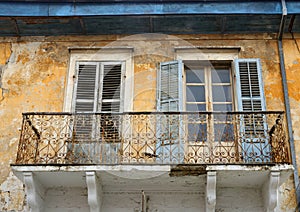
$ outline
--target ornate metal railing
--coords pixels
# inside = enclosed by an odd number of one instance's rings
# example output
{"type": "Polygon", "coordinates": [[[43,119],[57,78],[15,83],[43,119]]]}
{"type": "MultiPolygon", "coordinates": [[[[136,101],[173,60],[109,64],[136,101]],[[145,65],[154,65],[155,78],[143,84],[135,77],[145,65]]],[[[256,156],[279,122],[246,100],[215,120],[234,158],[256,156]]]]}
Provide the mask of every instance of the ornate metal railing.
{"type": "Polygon", "coordinates": [[[274,163],[289,163],[289,148],[283,112],[229,112],[225,113],[219,112],[170,112],[166,113],[152,112],[132,112],[128,113],[98,113],[94,114],[50,113],[24,113],[22,128],[16,163],[21,164],[125,164],[129,163],[158,164],[240,164],[257,163],[261,164],[274,163]]]}

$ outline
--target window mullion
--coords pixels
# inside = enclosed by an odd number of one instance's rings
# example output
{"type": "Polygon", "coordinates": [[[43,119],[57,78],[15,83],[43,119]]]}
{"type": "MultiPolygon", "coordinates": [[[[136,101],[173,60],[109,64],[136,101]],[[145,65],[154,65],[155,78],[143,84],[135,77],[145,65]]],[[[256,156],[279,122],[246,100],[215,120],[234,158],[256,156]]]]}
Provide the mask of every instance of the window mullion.
{"type": "Polygon", "coordinates": [[[211,89],[212,91],[211,86],[212,86],[211,83],[211,75],[210,71],[211,71],[210,67],[206,67],[204,68],[205,72],[205,91],[206,99],[205,97],[206,101],[206,107],[207,111],[212,111],[212,94],[211,89]]]}
{"type": "MultiPolygon", "coordinates": [[[[211,74],[212,68],[208,66],[206,67],[205,68],[205,74],[206,80],[205,78],[206,83],[205,88],[207,95],[207,100],[206,98],[207,104],[207,110],[209,111],[213,111],[213,104],[212,99],[213,101],[212,94],[212,85],[211,74]]],[[[207,127],[208,133],[207,138],[208,136],[208,142],[211,143],[214,139],[214,119],[213,114],[208,114],[207,127]]]]}
{"type": "Polygon", "coordinates": [[[99,64],[99,68],[98,75],[99,73],[98,80],[98,94],[97,105],[98,107],[96,111],[98,112],[102,111],[102,100],[103,86],[104,70],[104,64],[102,63],[99,64]]]}

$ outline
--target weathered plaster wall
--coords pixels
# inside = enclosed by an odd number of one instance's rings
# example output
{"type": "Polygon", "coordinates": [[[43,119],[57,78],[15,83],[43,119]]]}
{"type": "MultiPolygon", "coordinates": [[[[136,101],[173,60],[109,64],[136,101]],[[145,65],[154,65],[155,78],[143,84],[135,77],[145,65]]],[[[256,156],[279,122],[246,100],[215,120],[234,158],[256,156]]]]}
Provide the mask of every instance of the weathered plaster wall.
{"type": "Polygon", "coordinates": [[[21,124],[21,118],[22,112],[31,111],[61,111],[62,108],[66,70],[68,59],[68,50],[61,45],[57,47],[55,43],[29,42],[22,42],[2,43],[4,54],[0,54],[1,67],[0,96],[0,146],[0,168],[1,172],[0,177],[0,184],[2,184],[3,192],[9,189],[11,191],[1,195],[0,211],[13,210],[20,210],[24,203],[24,196],[23,191],[20,191],[17,180],[9,176],[10,170],[10,164],[15,162],[16,155],[21,124]],[[5,183],[9,185],[8,189],[5,183]]]}
{"type": "Polygon", "coordinates": [[[260,189],[242,188],[218,188],[217,191],[217,200],[216,211],[219,212],[237,212],[244,211],[251,212],[264,211],[264,208],[262,199],[262,193],[260,189]]]}
{"type": "MultiPolygon", "coordinates": [[[[203,193],[193,193],[181,192],[175,193],[159,191],[160,192],[147,192],[146,195],[148,200],[145,204],[149,212],[183,212],[181,211],[195,212],[204,211],[205,204],[204,199],[203,193]]],[[[132,193],[105,193],[104,196],[102,210],[108,212],[114,212],[118,211],[127,212],[141,212],[141,193],[130,192],[132,193]]]]}
{"type": "MultiPolygon", "coordinates": [[[[284,110],[284,106],[277,48],[277,42],[273,37],[266,35],[260,35],[246,36],[242,35],[226,36],[218,36],[214,35],[198,36],[183,35],[170,37],[166,36],[141,35],[128,38],[121,36],[59,37],[39,37],[7,38],[0,39],[0,166],[0,211],[13,210],[20,211],[25,210],[25,204],[23,186],[11,173],[9,165],[15,161],[21,124],[21,113],[29,111],[62,111],[68,68],[69,56],[68,47],[75,46],[106,46],[119,40],[123,40],[118,45],[126,45],[135,47],[134,60],[135,83],[134,88],[134,111],[154,111],[156,107],[155,97],[156,93],[156,72],[158,62],[172,60],[176,57],[172,46],[240,46],[241,50],[239,54],[240,58],[261,58],[267,105],[267,110],[284,110]]],[[[297,70],[299,66],[299,53],[293,40],[284,42],[285,51],[289,52],[286,58],[295,136],[296,144],[300,139],[300,131],[296,127],[300,120],[299,93],[300,86],[297,77],[297,70]]],[[[291,199],[288,203],[284,202],[288,208],[293,208],[293,191],[284,190],[284,196],[291,199]]],[[[300,147],[297,147],[297,154],[299,155],[300,147]]]]}
{"type": "Polygon", "coordinates": [[[288,91],[290,103],[292,117],[292,121],[294,133],[295,144],[296,152],[296,157],[298,166],[299,168],[300,162],[300,131],[298,127],[300,123],[300,106],[299,108],[300,102],[300,79],[299,75],[300,67],[300,48],[299,50],[300,40],[298,39],[290,39],[288,40],[284,40],[283,44],[285,60],[288,86],[288,91]]]}
{"type": "Polygon", "coordinates": [[[44,211],[47,212],[58,212],[56,211],[65,212],[71,211],[74,212],[90,212],[87,200],[87,190],[88,189],[79,187],[77,188],[66,188],[58,187],[56,188],[51,188],[47,189],[46,194],[44,206],[44,211]]]}

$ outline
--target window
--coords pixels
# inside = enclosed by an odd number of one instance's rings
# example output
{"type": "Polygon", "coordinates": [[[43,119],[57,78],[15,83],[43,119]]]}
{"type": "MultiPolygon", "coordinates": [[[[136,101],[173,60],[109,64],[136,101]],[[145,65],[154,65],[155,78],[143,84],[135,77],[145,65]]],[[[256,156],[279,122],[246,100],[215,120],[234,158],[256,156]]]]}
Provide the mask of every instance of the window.
{"type": "MultiPolygon", "coordinates": [[[[107,47],[90,49],[85,47],[75,47],[70,49],[70,58],[64,106],[64,111],[69,112],[87,112],[114,111],[112,112],[121,111],[132,111],[133,105],[132,106],[133,92],[133,77],[132,54],[133,48],[127,47],[107,47]],[[121,75],[120,97],[117,97],[118,92],[113,92],[113,96],[108,96],[108,93],[102,95],[101,89],[115,89],[110,87],[105,88],[106,85],[111,86],[107,82],[114,80],[111,75],[107,75],[107,73],[116,73],[120,74],[120,67],[121,69],[121,75]],[[82,84],[83,88],[90,89],[92,96],[86,96],[86,94],[81,94],[77,97],[76,95],[79,77],[83,78],[82,84]],[[85,82],[83,81],[87,77],[91,78],[85,82]],[[112,67],[118,70],[112,70],[108,71],[112,67]],[[120,106],[119,110],[114,107],[119,105],[120,106]],[[78,75],[79,69],[81,73],[78,75]],[[82,75],[86,73],[86,77],[82,75]],[[85,86],[89,84],[89,88],[85,86]],[[86,108],[82,108],[83,104],[86,108]],[[112,110],[110,109],[112,105],[112,110]],[[102,77],[106,76],[106,78],[102,77]]],[[[119,86],[116,84],[115,88],[119,86]]]]}
{"type": "Polygon", "coordinates": [[[77,82],[75,83],[74,102],[73,106],[74,108],[74,112],[121,112],[123,108],[123,95],[124,67],[124,63],[120,62],[77,62],[76,66],[77,70],[77,82]]]}
{"type": "Polygon", "coordinates": [[[207,64],[196,61],[184,61],[185,79],[184,81],[186,90],[185,94],[186,96],[185,103],[186,111],[232,111],[233,107],[232,90],[232,80],[230,64],[224,62],[223,64],[207,64]]]}
{"type": "MultiPolygon", "coordinates": [[[[124,62],[78,62],[76,63],[77,75],[77,81],[75,82],[73,102],[74,113],[95,113],[99,112],[103,113],[118,112],[122,112],[123,106],[123,101],[122,97],[123,92],[124,70],[124,62]]],[[[82,140],[83,139],[95,140],[109,142],[118,142],[119,140],[120,123],[117,117],[109,114],[97,115],[90,114],[88,115],[77,116],[74,135],[76,139],[82,140]]]]}
{"type": "MultiPolygon", "coordinates": [[[[231,64],[227,62],[212,62],[210,63],[198,61],[185,61],[183,82],[185,90],[184,94],[185,110],[188,111],[220,111],[224,112],[233,110],[233,101],[231,64]]],[[[211,115],[206,120],[196,121],[190,121],[188,125],[188,140],[196,142],[209,140],[220,141],[226,141],[230,140],[233,141],[233,125],[227,119],[226,113],[225,115],[211,115]]]]}
{"type": "MultiPolygon", "coordinates": [[[[198,152],[202,147],[202,154],[207,154],[205,148],[210,148],[220,152],[222,148],[228,147],[232,148],[235,139],[235,129],[239,126],[239,133],[244,139],[238,142],[243,142],[242,147],[242,153],[248,151],[250,145],[252,145],[251,154],[255,154],[253,147],[253,142],[259,142],[260,147],[256,149],[264,149],[267,153],[269,150],[260,146],[267,145],[267,140],[257,140],[256,137],[265,137],[260,135],[266,133],[265,118],[261,113],[240,114],[238,126],[234,123],[233,116],[226,113],[230,111],[239,111],[252,112],[265,110],[264,96],[261,72],[259,59],[236,59],[233,61],[214,61],[204,62],[200,60],[194,60],[174,61],[161,63],[158,75],[157,101],[158,109],[163,112],[172,111],[177,111],[198,112],[184,116],[178,117],[174,123],[174,119],[169,119],[170,124],[169,129],[165,131],[167,135],[165,137],[161,136],[162,140],[175,140],[182,143],[177,149],[187,152],[186,145],[198,145],[198,152]],[[175,139],[170,135],[179,135],[175,139]],[[209,147],[204,143],[211,142],[209,147]],[[183,144],[186,140],[187,144],[183,144]]],[[[225,154],[231,154],[229,150],[224,150],[225,154]]],[[[247,156],[243,156],[245,161],[247,156]]]]}
{"type": "Polygon", "coordinates": [[[70,125],[72,129],[67,133],[72,133],[72,139],[68,145],[68,153],[74,162],[77,160],[83,163],[105,163],[116,162],[119,158],[121,136],[122,126],[121,118],[117,113],[132,110],[132,100],[133,86],[131,81],[132,77],[131,49],[127,48],[112,48],[97,50],[86,50],[82,51],[76,48],[71,53],[68,81],[67,85],[65,103],[65,111],[76,112],[75,118],[70,125]]]}

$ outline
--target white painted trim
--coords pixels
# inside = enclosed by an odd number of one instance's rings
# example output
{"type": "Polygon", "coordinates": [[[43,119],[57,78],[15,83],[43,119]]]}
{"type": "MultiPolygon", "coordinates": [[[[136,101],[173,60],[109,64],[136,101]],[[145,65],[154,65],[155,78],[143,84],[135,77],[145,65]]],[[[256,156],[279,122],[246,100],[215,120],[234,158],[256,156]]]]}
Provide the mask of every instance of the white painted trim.
{"type": "Polygon", "coordinates": [[[206,212],[215,212],[216,200],[216,172],[207,172],[207,177],[206,194],[206,212]]]}
{"type": "Polygon", "coordinates": [[[26,190],[27,197],[27,201],[31,212],[42,212],[44,208],[44,201],[45,191],[43,187],[34,177],[32,172],[24,172],[23,175],[24,182],[26,190]]]}
{"type": "Polygon", "coordinates": [[[74,52],[82,52],[83,50],[90,51],[96,50],[111,51],[119,51],[117,52],[124,51],[134,51],[134,47],[126,46],[71,46],[73,47],[68,47],[68,50],[74,52]]]}
{"type": "Polygon", "coordinates": [[[133,52],[132,48],[108,48],[94,49],[93,48],[86,50],[78,50],[70,52],[70,59],[68,71],[65,91],[65,95],[63,111],[66,112],[72,112],[72,102],[74,90],[74,84],[76,80],[76,61],[89,62],[125,62],[125,69],[124,92],[124,111],[128,112],[133,111],[133,95],[134,87],[133,89],[134,80],[133,57],[133,52]]]}
{"type": "Polygon", "coordinates": [[[91,172],[86,172],[86,181],[88,192],[88,203],[90,207],[90,211],[93,212],[99,212],[101,211],[102,201],[102,186],[96,174],[97,173],[93,171],[91,172]]]}
{"type": "Polygon", "coordinates": [[[187,50],[191,50],[200,49],[204,51],[214,51],[219,50],[217,51],[224,50],[233,52],[238,51],[239,51],[243,48],[240,46],[177,46],[179,47],[174,47],[175,52],[176,51],[187,50]]]}
{"type": "MultiPolygon", "coordinates": [[[[162,172],[166,172],[171,171],[173,165],[152,165],[146,164],[148,165],[137,164],[139,165],[94,165],[84,166],[86,165],[78,166],[79,165],[71,166],[73,165],[51,166],[52,165],[44,166],[42,165],[38,166],[34,165],[34,166],[29,165],[23,166],[19,166],[13,165],[11,167],[15,175],[19,177],[18,172],[33,172],[64,171],[86,171],[84,172],[91,171],[141,171],[162,172]]],[[[293,165],[285,164],[278,164],[273,166],[249,165],[250,166],[244,165],[207,165],[206,168],[207,171],[217,171],[215,172],[222,171],[267,171],[269,170],[274,172],[277,171],[286,173],[290,174],[287,177],[291,175],[294,169],[293,165]]]]}
{"type": "Polygon", "coordinates": [[[232,61],[238,58],[239,50],[241,49],[237,48],[221,48],[215,47],[211,48],[205,47],[207,48],[196,48],[198,47],[191,48],[186,48],[182,47],[184,48],[177,48],[175,49],[176,55],[176,60],[199,60],[206,61],[213,60],[224,61],[224,60],[228,61],[232,61]]]}
{"type": "Polygon", "coordinates": [[[25,166],[11,166],[14,172],[18,177],[18,172],[35,172],[62,171],[66,171],[70,172],[75,171],[75,172],[80,171],[85,171],[83,172],[92,171],[108,171],[117,172],[122,171],[120,172],[127,171],[145,171],[161,173],[171,171],[172,166],[170,165],[93,165],[85,166],[87,165],[77,166],[71,166],[73,165],[67,166],[50,166],[52,165],[44,166],[32,166],[29,165],[25,166]]]}

